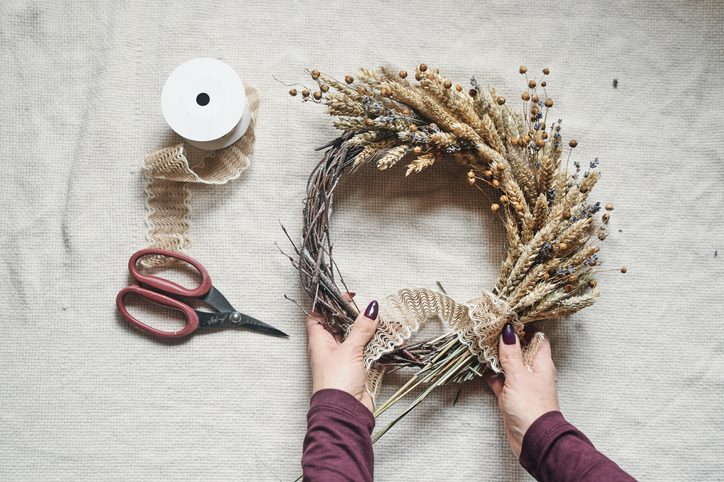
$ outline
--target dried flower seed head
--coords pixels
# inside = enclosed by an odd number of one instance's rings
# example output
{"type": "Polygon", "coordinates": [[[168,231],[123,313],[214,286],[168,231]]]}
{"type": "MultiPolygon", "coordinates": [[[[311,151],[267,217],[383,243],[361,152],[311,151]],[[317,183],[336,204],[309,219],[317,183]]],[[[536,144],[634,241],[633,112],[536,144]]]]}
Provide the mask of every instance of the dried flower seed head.
{"type": "Polygon", "coordinates": [[[419,69],[422,73],[423,72],[427,71],[428,67],[427,64],[423,63],[419,65],[419,69]]]}
{"type": "Polygon", "coordinates": [[[540,124],[540,128],[541,130],[545,130],[546,128],[546,124],[545,122],[541,122],[540,124]]]}
{"type": "Polygon", "coordinates": [[[498,188],[500,186],[500,182],[496,179],[494,179],[491,184],[494,186],[492,187],[498,188]]]}
{"type": "Polygon", "coordinates": [[[369,127],[372,127],[374,125],[374,121],[372,119],[368,118],[367,117],[364,121],[365,125],[369,127]]]}
{"type": "Polygon", "coordinates": [[[358,86],[357,88],[357,92],[362,95],[367,95],[368,92],[367,92],[366,88],[362,86],[358,86]]]}
{"type": "Polygon", "coordinates": [[[553,106],[554,103],[552,99],[550,98],[549,98],[545,101],[544,105],[549,108],[553,106]]]}
{"type": "Polygon", "coordinates": [[[537,95],[533,95],[531,98],[531,101],[534,103],[538,103],[539,101],[539,97],[537,95]]]}
{"type": "Polygon", "coordinates": [[[528,83],[528,87],[532,89],[536,87],[536,81],[531,79],[528,83]]]}
{"type": "Polygon", "coordinates": [[[627,267],[624,266],[620,268],[621,273],[627,273],[627,267]]]}
{"type": "Polygon", "coordinates": [[[542,86],[540,87],[545,87],[547,86],[547,82],[546,81],[542,81],[540,85],[542,86]]]}
{"type": "Polygon", "coordinates": [[[413,152],[418,155],[422,153],[422,148],[420,146],[416,146],[415,148],[414,146],[413,152]]]}
{"type": "Polygon", "coordinates": [[[402,69],[399,73],[399,77],[403,79],[405,79],[408,75],[407,71],[403,70],[402,69]]]}
{"type": "Polygon", "coordinates": [[[492,177],[493,173],[491,170],[487,170],[483,172],[483,175],[487,178],[488,178],[492,177]]]}
{"type": "Polygon", "coordinates": [[[542,132],[542,137],[543,139],[547,139],[548,137],[548,133],[546,132],[542,132]]]}
{"type": "Polygon", "coordinates": [[[608,203],[605,205],[605,209],[608,211],[610,211],[614,210],[614,205],[612,203],[608,203]]]}
{"type": "Polygon", "coordinates": [[[500,163],[499,163],[495,166],[497,170],[501,172],[505,170],[505,165],[500,163]]]}
{"type": "Polygon", "coordinates": [[[422,80],[422,76],[420,72],[417,72],[415,75],[415,79],[418,81],[422,80]]]}
{"type": "Polygon", "coordinates": [[[412,113],[412,111],[410,109],[406,108],[402,110],[402,114],[406,116],[410,116],[412,113]]]}
{"type": "Polygon", "coordinates": [[[472,186],[473,185],[474,185],[476,181],[475,177],[468,177],[467,180],[468,184],[472,186]]]}
{"type": "Polygon", "coordinates": [[[528,135],[527,135],[523,137],[523,140],[525,144],[527,144],[531,141],[531,137],[528,135]]]}
{"type": "Polygon", "coordinates": [[[506,204],[508,201],[509,200],[507,196],[505,195],[501,195],[499,199],[502,204],[506,204]]]}
{"type": "Polygon", "coordinates": [[[533,106],[535,107],[531,108],[531,114],[533,115],[537,115],[539,112],[539,108],[537,106],[533,106]]]}
{"type": "Polygon", "coordinates": [[[462,85],[458,84],[455,85],[455,90],[458,92],[462,92],[463,88],[462,85]]]}
{"type": "Polygon", "coordinates": [[[536,146],[539,148],[543,148],[545,145],[545,141],[542,139],[538,139],[536,142],[536,146]]]}
{"type": "Polygon", "coordinates": [[[500,209],[500,207],[497,203],[493,203],[491,206],[491,210],[494,214],[495,213],[500,209]]]}
{"type": "Polygon", "coordinates": [[[320,87],[321,91],[325,93],[329,91],[329,86],[326,84],[321,84],[320,87]]]}
{"type": "Polygon", "coordinates": [[[568,284],[564,286],[564,290],[568,293],[572,292],[574,289],[574,287],[570,284],[568,284]]]}
{"type": "Polygon", "coordinates": [[[475,89],[470,89],[469,91],[469,95],[472,97],[476,97],[478,95],[478,91],[475,89]]]}
{"type": "Polygon", "coordinates": [[[528,92],[524,92],[521,96],[522,100],[527,101],[531,99],[531,97],[529,93],[528,92]]]}
{"type": "Polygon", "coordinates": [[[543,70],[543,74],[545,75],[549,75],[550,72],[549,68],[544,68],[543,70]]]}
{"type": "Polygon", "coordinates": [[[594,287],[595,289],[598,284],[597,280],[590,280],[588,284],[589,287],[593,289],[594,287]]]}
{"type": "Polygon", "coordinates": [[[289,90],[289,95],[293,97],[297,95],[297,90],[294,88],[293,88],[289,90]]]}
{"type": "Polygon", "coordinates": [[[505,97],[501,96],[498,96],[496,100],[497,100],[498,105],[504,105],[506,101],[505,97]]]}
{"type": "Polygon", "coordinates": [[[306,88],[302,90],[302,94],[303,98],[308,98],[310,94],[310,91],[306,88]]]}
{"type": "Polygon", "coordinates": [[[418,131],[418,127],[415,125],[411,125],[409,128],[410,131],[412,132],[416,132],[418,131]]]}
{"type": "Polygon", "coordinates": [[[547,281],[550,277],[550,274],[548,272],[544,272],[543,275],[543,280],[547,281]]]}
{"type": "Polygon", "coordinates": [[[563,242],[561,242],[558,246],[559,250],[561,251],[565,251],[568,247],[567,243],[563,242]]]}
{"type": "Polygon", "coordinates": [[[569,146],[572,148],[578,147],[577,146],[577,141],[575,139],[571,139],[569,142],[569,146]]]}
{"type": "Polygon", "coordinates": [[[311,71],[311,75],[312,79],[316,80],[317,79],[320,77],[320,73],[317,69],[311,71]]]}
{"type": "Polygon", "coordinates": [[[566,208],[563,212],[563,218],[567,220],[570,219],[571,215],[570,209],[566,208]]]}
{"type": "Polygon", "coordinates": [[[473,169],[470,169],[467,173],[467,177],[470,178],[475,178],[475,173],[473,169]]]}
{"type": "Polygon", "coordinates": [[[446,79],[443,83],[444,88],[449,89],[452,87],[452,83],[451,81],[446,79]]]}
{"type": "Polygon", "coordinates": [[[354,82],[354,78],[350,75],[346,75],[344,79],[347,84],[352,84],[354,82]]]}
{"type": "Polygon", "coordinates": [[[315,100],[320,100],[322,97],[322,93],[318,91],[317,91],[313,93],[313,96],[315,100]]]}
{"type": "Polygon", "coordinates": [[[380,89],[380,95],[384,97],[388,97],[390,94],[389,90],[388,89],[383,87],[383,88],[380,89]]]}
{"type": "Polygon", "coordinates": [[[609,224],[608,223],[610,219],[610,215],[609,213],[605,213],[602,215],[602,219],[605,224],[609,224]]]}
{"type": "Polygon", "coordinates": [[[604,240],[606,239],[606,234],[604,232],[600,232],[598,235],[599,240],[603,241],[604,240]]]}
{"type": "Polygon", "coordinates": [[[519,69],[519,73],[521,74],[525,74],[527,72],[527,68],[525,66],[521,65],[519,69]]]}

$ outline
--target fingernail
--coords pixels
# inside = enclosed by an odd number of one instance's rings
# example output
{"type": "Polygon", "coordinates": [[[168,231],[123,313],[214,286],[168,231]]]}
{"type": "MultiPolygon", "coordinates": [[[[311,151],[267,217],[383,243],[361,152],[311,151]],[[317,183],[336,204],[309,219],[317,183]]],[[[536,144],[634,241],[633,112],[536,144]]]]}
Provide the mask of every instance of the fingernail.
{"type": "Polygon", "coordinates": [[[511,324],[507,323],[504,327],[502,335],[503,341],[506,345],[514,345],[516,342],[516,335],[514,330],[511,324]]]}
{"type": "Polygon", "coordinates": [[[378,303],[375,299],[369,303],[364,313],[364,316],[369,319],[374,320],[376,319],[378,315],[379,307],[378,303]]]}

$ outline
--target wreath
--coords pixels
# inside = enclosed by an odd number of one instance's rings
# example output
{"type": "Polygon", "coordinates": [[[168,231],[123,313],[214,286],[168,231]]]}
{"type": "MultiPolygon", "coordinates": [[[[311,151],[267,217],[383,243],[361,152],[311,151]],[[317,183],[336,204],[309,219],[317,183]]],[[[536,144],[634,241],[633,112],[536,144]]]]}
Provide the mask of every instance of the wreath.
{"type": "MultiPolygon", "coordinates": [[[[495,287],[462,304],[439,290],[405,288],[389,296],[382,305],[378,330],[366,349],[367,387],[374,400],[386,369],[416,368],[409,381],[375,411],[376,417],[417,387],[424,388],[406,411],[375,436],[375,440],[441,384],[467,381],[488,371],[501,372],[497,354],[499,337],[505,324],[510,322],[523,342],[524,361],[529,365],[538,348],[543,334],[527,328],[537,322],[565,317],[593,304],[599,296],[595,275],[600,272],[599,243],[605,239],[610,212],[597,217],[602,203],[587,200],[600,175],[596,158],[583,171],[579,162],[568,165],[577,141],[569,140],[565,149],[559,120],[550,120],[553,103],[546,90],[549,68],[538,81],[528,76],[526,66],[519,67],[527,85],[522,95],[522,108],[514,109],[492,88],[485,91],[473,77],[469,91],[442,76],[438,69],[419,64],[411,81],[406,72],[383,67],[376,70],[360,69],[355,78],[348,74],[341,82],[314,69],[309,73],[317,88],[290,89],[291,96],[301,95],[302,100],[325,105],[342,135],[319,149],[325,154],[308,179],[302,237],[292,261],[300,274],[302,286],[313,302],[313,310],[323,315],[325,328],[344,339],[360,309],[342,295],[348,289],[333,257],[330,224],[335,189],[343,176],[369,163],[382,171],[404,161],[409,176],[442,161],[454,161],[469,167],[467,182],[480,191],[502,223],[506,233],[507,250],[495,287]],[[426,320],[436,318],[448,324],[451,331],[437,338],[411,343],[410,338],[426,320]]],[[[605,211],[613,210],[612,204],[605,204],[605,211]]]]}

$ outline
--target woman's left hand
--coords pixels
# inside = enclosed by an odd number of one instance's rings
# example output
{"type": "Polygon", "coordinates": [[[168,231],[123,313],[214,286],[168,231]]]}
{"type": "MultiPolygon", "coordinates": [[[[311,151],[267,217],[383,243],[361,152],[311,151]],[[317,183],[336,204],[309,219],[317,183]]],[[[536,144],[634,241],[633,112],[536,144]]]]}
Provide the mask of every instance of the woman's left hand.
{"type": "Polygon", "coordinates": [[[347,338],[341,343],[323,327],[320,321],[322,316],[314,313],[307,318],[308,344],[308,349],[313,385],[313,393],[323,389],[337,389],[349,393],[360,401],[372,412],[374,407],[373,402],[365,387],[366,373],[363,357],[364,349],[373,336],[376,330],[379,307],[377,301],[371,301],[364,313],[357,317],[347,338]]]}

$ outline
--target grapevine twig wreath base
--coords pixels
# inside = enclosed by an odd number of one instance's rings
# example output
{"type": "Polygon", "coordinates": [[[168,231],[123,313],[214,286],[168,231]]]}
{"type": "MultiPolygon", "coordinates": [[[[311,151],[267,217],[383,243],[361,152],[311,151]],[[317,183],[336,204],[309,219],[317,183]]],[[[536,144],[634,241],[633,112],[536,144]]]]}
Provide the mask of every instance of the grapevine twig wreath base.
{"type": "Polygon", "coordinates": [[[425,389],[398,418],[374,437],[378,438],[438,386],[451,382],[462,382],[481,375],[486,370],[502,372],[497,357],[498,340],[505,323],[511,323],[521,339],[529,340],[523,348],[528,365],[542,338],[541,333],[525,339],[525,329],[531,323],[563,317],[593,304],[599,295],[595,274],[600,271],[599,242],[605,239],[609,213],[603,214],[600,222],[593,222],[601,203],[588,203],[588,197],[599,177],[597,158],[582,172],[578,161],[570,171],[568,164],[576,140],[570,140],[564,152],[560,120],[550,120],[553,101],[546,93],[547,68],[540,82],[528,77],[526,67],[519,68],[527,84],[521,108],[513,109],[492,88],[484,91],[473,77],[469,92],[443,77],[438,70],[420,63],[411,82],[405,71],[359,69],[356,80],[348,74],[342,82],[313,69],[310,74],[317,87],[312,93],[306,86],[301,92],[303,100],[325,105],[343,135],[323,147],[326,151],[308,180],[303,233],[294,264],[300,273],[303,287],[313,301],[313,310],[323,315],[325,328],[343,339],[359,312],[341,294],[348,289],[332,255],[330,221],[335,190],[343,175],[372,162],[380,171],[406,161],[407,176],[449,159],[469,167],[467,182],[489,199],[490,209],[499,216],[506,232],[507,250],[496,285],[476,299],[461,304],[445,294],[428,289],[403,289],[389,296],[382,306],[378,330],[365,351],[369,393],[376,396],[385,370],[416,367],[413,377],[376,410],[377,416],[420,385],[425,389]],[[410,343],[410,338],[426,320],[436,318],[450,326],[450,332],[434,339],[410,343]],[[494,189],[481,189],[481,182],[494,189]]]}

